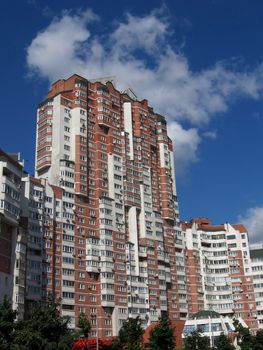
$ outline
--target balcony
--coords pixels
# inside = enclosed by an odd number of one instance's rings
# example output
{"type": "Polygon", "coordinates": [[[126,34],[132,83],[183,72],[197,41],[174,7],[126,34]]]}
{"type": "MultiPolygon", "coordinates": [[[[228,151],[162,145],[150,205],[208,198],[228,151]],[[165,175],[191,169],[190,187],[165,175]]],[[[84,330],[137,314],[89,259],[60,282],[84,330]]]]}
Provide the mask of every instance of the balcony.
{"type": "Polygon", "coordinates": [[[101,127],[108,129],[110,128],[110,117],[105,115],[98,115],[97,119],[98,121],[98,125],[101,127]]]}
{"type": "Polygon", "coordinates": [[[89,273],[95,273],[99,274],[100,272],[100,268],[97,266],[86,266],[86,271],[89,273]]]}
{"type": "Polygon", "coordinates": [[[101,302],[101,306],[104,307],[109,307],[114,308],[115,306],[115,301],[113,300],[114,301],[102,300],[101,302]]]}

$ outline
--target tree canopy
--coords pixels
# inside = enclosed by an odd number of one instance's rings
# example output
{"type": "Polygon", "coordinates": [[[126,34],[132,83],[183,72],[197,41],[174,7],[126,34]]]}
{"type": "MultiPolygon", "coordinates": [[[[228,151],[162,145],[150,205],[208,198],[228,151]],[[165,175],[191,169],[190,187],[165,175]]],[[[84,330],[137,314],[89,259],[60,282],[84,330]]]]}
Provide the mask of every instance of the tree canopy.
{"type": "Polygon", "coordinates": [[[195,331],[190,334],[184,339],[184,349],[187,350],[211,350],[210,345],[210,341],[208,337],[204,336],[199,332],[197,331],[195,331]]]}
{"type": "Polygon", "coordinates": [[[5,296],[2,304],[0,304],[0,349],[7,350],[9,350],[13,341],[14,333],[14,322],[16,318],[16,312],[12,310],[11,304],[8,300],[6,296],[5,296]]]}
{"type": "Polygon", "coordinates": [[[121,349],[130,350],[142,350],[142,337],[144,332],[142,326],[141,321],[139,317],[135,317],[137,318],[130,318],[125,321],[122,326],[119,332],[119,336],[117,340],[113,343],[112,348],[117,350],[123,350],[121,349]]]}
{"type": "Polygon", "coordinates": [[[222,333],[221,334],[215,341],[215,343],[214,345],[216,349],[225,350],[234,350],[234,346],[231,343],[227,337],[227,336],[222,333]]]}
{"type": "Polygon", "coordinates": [[[70,349],[71,342],[76,335],[69,328],[69,318],[60,316],[59,314],[58,305],[52,301],[46,302],[37,302],[33,304],[32,310],[28,319],[24,321],[18,321],[15,328],[15,336],[14,340],[21,350],[41,349],[54,350],[52,349],[65,350],[70,349]]]}
{"type": "Polygon", "coordinates": [[[80,335],[86,338],[88,338],[89,335],[91,330],[91,325],[90,321],[89,321],[84,313],[80,313],[79,315],[78,322],[78,327],[80,330],[80,335]]]}
{"type": "Polygon", "coordinates": [[[160,321],[150,333],[150,349],[153,350],[173,350],[175,347],[175,343],[174,330],[171,326],[170,321],[167,315],[166,315],[162,317],[160,321]]]}
{"type": "Polygon", "coordinates": [[[241,350],[251,350],[253,345],[253,337],[248,328],[243,326],[238,320],[234,320],[234,323],[235,329],[238,334],[238,345],[239,345],[241,350]]]}
{"type": "Polygon", "coordinates": [[[72,331],[69,327],[69,319],[59,315],[58,305],[52,301],[44,302],[38,302],[34,303],[28,319],[16,321],[16,312],[12,310],[11,304],[5,297],[3,302],[0,306],[0,349],[7,350],[70,350],[72,341],[78,334],[72,331]]]}

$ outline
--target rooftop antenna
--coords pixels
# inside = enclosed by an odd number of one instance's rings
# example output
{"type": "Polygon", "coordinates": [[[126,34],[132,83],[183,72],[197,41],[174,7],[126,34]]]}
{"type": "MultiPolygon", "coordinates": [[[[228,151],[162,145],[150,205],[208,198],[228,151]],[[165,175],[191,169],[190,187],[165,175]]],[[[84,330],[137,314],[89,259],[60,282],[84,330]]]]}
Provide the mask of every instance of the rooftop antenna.
{"type": "Polygon", "coordinates": [[[138,97],[132,88],[128,85],[122,93],[124,93],[128,94],[128,96],[135,100],[138,100],[138,97]]]}

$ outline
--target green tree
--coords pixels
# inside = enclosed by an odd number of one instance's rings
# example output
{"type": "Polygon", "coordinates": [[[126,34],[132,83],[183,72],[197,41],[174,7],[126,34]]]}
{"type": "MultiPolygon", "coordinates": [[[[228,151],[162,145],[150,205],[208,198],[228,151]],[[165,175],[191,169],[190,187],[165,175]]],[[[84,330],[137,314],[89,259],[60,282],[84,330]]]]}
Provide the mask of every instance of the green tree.
{"type": "Polygon", "coordinates": [[[110,350],[122,350],[123,348],[123,347],[120,342],[119,338],[117,338],[113,340],[111,346],[110,345],[110,350]]]}
{"type": "Polygon", "coordinates": [[[144,332],[142,327],[140,317],[135,317],[137,318],[130,318],[125,321],[122,326],[119,332],[119,336],[114,345],[113,346],[114,349],[119,349],[119,350],[123,349],[128,350],[142,350],[142,337],[144,332]]]}
{"type": "Polygon", "coordinates": [[[221,335],[215,340],[215,344],[214,344],[216,349],[225,350],[234,350],[234,347],[229,340],[225,334],[221,333],[221,335]]]}
{"type": "Polygon", "coordinates": [[[76,333],[73,333],[69,328],[69,318],[59,316],[58,305],[50,300],[47,302],[38,302],[33,305],[32,311],[29,319],[24,321],[17,322],[14,340],[14,345],[12,350],[68,350],[70,349],[73,338],[76,337],[76,333]]]}
{"type": "Polygon", "coordinates": [[[89,335],[91,330],[91,325],[90,321],[89,321],[84,313],[80,313],[79,315],[78,322],[78,328],[80,328],[81,332],[80,331],[80,336],[82,336],[86,338],[88,338],[89,335]]]}
{"type": "Polygon", "coordinates": [[[160,321],[152,331],[151,329],[150,336],[150,349],[153,350],[173,350],[175,347],[175,343],[174,330],[171,326],[170,320],[169,319],[167,315],[166,315],[162,317],[160,321]]]}
{"type": "Polygon", "coordinates": [[[13,311],[12,308],[11,304],[5,295],[3,302],[0,305],[0,349],[3,350],[7,350],[11,349],[12,341],[13,343],[14,329],[16,315],[16,311],[13,311]]]}
{"type": "Polygon", "coordinates": [[[250,333],[249,329],[248,328],[243,326],[238,320],[234,320],[235,331],[238,332],[238,345],[240,346],[241,350],[251,350],[254,342],[254,338],[250,333]]]}
{"type": "Polygon", "coordinates": [[[252,344],[253,342],[252,349],[253,350],[263,350],[263,330],[259,330],[256,335],[257,336],[253,337],[252,344]]]}
{"type": "Polygon", "coordinates": [[[211,350],[210,345],[210,340],[207,336],[203,336],[200,332],[196,331],[195,331],[190,334],[184,339],[184,346],[185,350],[211,350]]]}

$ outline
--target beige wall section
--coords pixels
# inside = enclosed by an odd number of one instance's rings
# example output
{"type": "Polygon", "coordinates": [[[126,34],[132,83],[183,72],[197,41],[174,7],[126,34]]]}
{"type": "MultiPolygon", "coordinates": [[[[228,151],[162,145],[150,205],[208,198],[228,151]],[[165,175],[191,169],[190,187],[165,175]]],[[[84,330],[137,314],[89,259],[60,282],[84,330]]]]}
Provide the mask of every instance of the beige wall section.
{"type": "Polygon", "coordinates": [[[146,238],[146,230],[145,213],[144,196],[144,185],[142,184],[140,184],[141,203],[141,210],[139,215],[140,233],[140,238],[146,238]]]}
{"type": "Polygon", "coordinates": [[[49,170],[48,178],[50,183],[55,185],[59,185],[60,160],[63,156],[64,138],[63,136],[64,132],[64,118],[62,118],[62,112],[64,108],[60,103],[61,95],[57,95],[54,99],[53,104],[53,115],[52,138],[52,165],[49,170]]]}
{"type": "Polygon", "coordinates": [[[132,160],[134,159],[133,148],[133,126],[132,115],[132,111],[131,102],[125,102],[123,103],[124,117],[124,126],[125,132],[129,133],[130,151],[130,159],[132,160]]]}
{"type": "Polygon", "coordinates": [[[173,181],[172,190],[173,188],[173,195],[176,195],[177,194],[176,189],[176,181],[175,172],[175,168],[174,153],[171,151],[169,151],[170,162],[171,166],[171,173],[173,181]]]}
{"type": "Polygon", "coordinates": [[[131,206],[128,212],[128,227],[129,237],[129,241],[134,244],[134,249],[135,267],[135,271],[136,275],[139,275],[139,257],[138,250],[139,252],[138,243],[138,235],[137,216],[137,209],[134,205],[132,208],[131,206]]]}
{"type": "Polygon", "coordinates": [[[163,168],[170,168],[169,155],[168,147],[167,145],[163,143],[159,143],[159,147],[160,163],[160,167],[163,168]],[[166,161],[168,161],[168,164],[166,164],[166,161]]]}
{"type": "Polygon", "coordinates": [[[115,199],[114,179],[114,165],[113,154],[111,153],[109,154],[108,155],[108,181],[109,197],[113,199],[115,199]]]}

